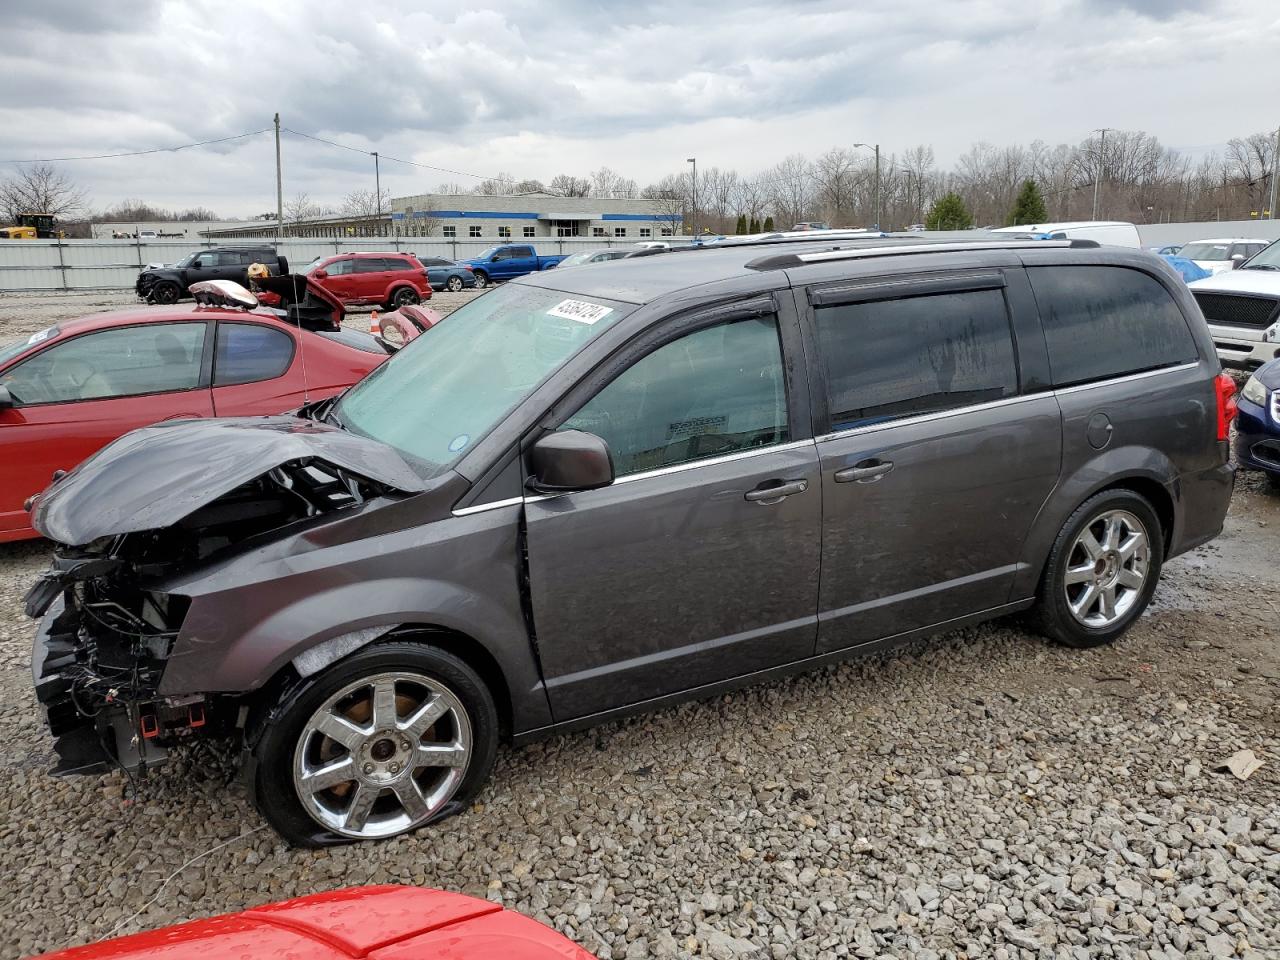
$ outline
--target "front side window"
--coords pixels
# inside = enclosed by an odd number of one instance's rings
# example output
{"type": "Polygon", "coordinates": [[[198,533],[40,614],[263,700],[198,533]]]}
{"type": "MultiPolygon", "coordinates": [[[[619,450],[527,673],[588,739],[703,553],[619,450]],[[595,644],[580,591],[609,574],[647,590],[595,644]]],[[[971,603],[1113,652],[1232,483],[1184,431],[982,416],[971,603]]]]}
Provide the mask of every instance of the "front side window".
{"type": "Polygon", "coordinates": [[[293,357],[294,347],[292,338],[284,332],[258,324],[229,322],[222,322],[218,325],[213,382],[215,387],[269,380],[282,375],[288,368],[293,357]]]}
{"type": "Polygon", "coordinates": [[[400,450],[425,477],[437,475],[475,446],[485,435],[575,352],[635,309],[634,305],[588,296],[513,284],[498,287],[459,308],[432,327],[429,335],[416,338],[349,391],[333,412],[336,420],[352,432],[377,439],[400,450]]]}
{"type": "Polygon", "coordinates": [[[323,264],[322,267],[329,276],[338,276],[350,274],[354,272],[355,261],[349,258],[345,258],[329,262],[328,264],[323,264]]]}
{"type": "Polygon", "coordinates": [[[1198,360],[1198,351],[1185,318],[1168,291],[1156,279],[1138,270],[1104,266],[1029,267],[1027,271],[1035,294],[1046,339],[1053,382],[1060,387],[1129,374],[1198,360]]]}
{"type": "Polygon", "coordinates": [[[0,382],[21,405],[110,398],[188,390],[199,386],[205,329],[204,322],[185,323],[151,323],[139,326],[112,329],[84,335],[54,346],[26,360],[0,376],[0,382]]]}
{"type": "Polygon", "coordinates": [[[598,435],[609,444],[617,476],[621,476],[783,442],[789,438],[786,387],[777,321],[773,316],[721,323],[692,333],[664,345],[635,362],[567,420],[560,429],[579,429],[598,435]]]}
{"type": "Polygon", "coordinates": [[[837,430],[1001,399],[1017,393],[1017,376],[1009,317],[1001,290],[980,290],[820,307],[814,312],[820,353],[825,364],[831,429],[837,430]]]}

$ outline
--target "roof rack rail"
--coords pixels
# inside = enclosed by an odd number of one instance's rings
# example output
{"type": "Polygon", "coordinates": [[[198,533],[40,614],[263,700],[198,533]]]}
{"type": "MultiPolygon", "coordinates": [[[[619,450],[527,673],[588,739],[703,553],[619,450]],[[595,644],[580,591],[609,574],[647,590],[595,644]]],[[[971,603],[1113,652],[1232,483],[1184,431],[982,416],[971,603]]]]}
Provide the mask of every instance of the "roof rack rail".
{"type": "Polygon", "coordinates": [[[730,236],[715,242],[683,243],[671,246],[668,252],[686,252],[698,250],[712,250],[743,247],[800,244],[844,243],[862,241],[900,240],[906,242],[922,242],[913,237],[900,237],[881,232],[843,231],[832,230],[828,231],[813,231],[741,238],[730,236]]]}
{"type": "Polygon", "coordinates": [[[791,268],[837,260],[941,252],[1016,249],[1071,248],[1097,248],[1101,246],[1097,241],[1077,239],[1071,240],[952,241],[905,243],[883,246],[842,246],[829,251],[814,251],[803,253],[772,254],[755,259],[745,264],[746,268],[760,271],[791,268]]]}

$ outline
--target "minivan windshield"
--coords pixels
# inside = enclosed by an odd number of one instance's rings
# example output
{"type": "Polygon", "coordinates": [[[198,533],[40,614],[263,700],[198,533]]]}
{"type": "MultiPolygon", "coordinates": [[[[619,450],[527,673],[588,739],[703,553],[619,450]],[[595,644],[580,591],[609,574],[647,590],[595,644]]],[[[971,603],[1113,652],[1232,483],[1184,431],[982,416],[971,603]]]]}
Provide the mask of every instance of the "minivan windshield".
{"type": "Polygon", "coordinates": [[[467,452],[555,370],[593,338],[637,308],[632,304],[512,283],[479,296],[436,324],[353,387],[330,414],[344,428],[387,444],[408,455],[409,462],[429,477],[439,474],[467,452]]]}
{"type": "Polygon", "coordinates": [[[1273,242],[1242,265],[1241,269],[1276,270],[1280,270],[1280,242],[1273,242]]]}

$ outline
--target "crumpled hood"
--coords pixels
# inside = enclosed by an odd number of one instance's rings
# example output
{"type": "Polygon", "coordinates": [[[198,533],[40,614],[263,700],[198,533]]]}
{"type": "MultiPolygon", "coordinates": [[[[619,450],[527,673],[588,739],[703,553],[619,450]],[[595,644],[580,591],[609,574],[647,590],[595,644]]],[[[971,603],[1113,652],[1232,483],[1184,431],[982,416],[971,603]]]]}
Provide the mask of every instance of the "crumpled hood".
{"type": "Polygon", "coordinates": [[[60,543],[79,546],[104,536],[168,527],[207,503],[280,465],[296,460],[317,459],[349,472],[410,494],[421,491],[426,486],[392,447],[329,425],[291,416],[274,416],[164,422],[128,433],[89,458],[39,496],[33,510],[32,524],[39,533],[60,543]]]}

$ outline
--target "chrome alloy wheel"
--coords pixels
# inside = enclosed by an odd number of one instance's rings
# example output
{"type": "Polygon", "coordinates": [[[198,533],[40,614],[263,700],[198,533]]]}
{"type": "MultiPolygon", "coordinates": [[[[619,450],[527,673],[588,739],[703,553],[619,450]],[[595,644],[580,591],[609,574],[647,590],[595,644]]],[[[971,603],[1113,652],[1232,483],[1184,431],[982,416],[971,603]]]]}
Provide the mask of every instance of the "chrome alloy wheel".
{"type": "Polygon", "coordinates": [[[1080,532],[1069,554],[1063,582],[1067,605],[1077,621],[1090,628],[1109,628],[1121,620],[1138,601],[1146,584],[1150,569],[1150,546],[1146,529],[1136,516],[1124,510],[1111,510],[1099,515],[1080,532]]]}
{"type": "Polygon", "coordinates": [[[455,793],[465,777],[473,744],[470,721],[459,697],[437,680],[412,672],[387,672],[360,679],[336,692],[312,714],[300,734],[294,755],[293,784],[303,807],[314,820],[336,833],[356,839],[384,838],[415,828],[438,812],[455,793]]]}

